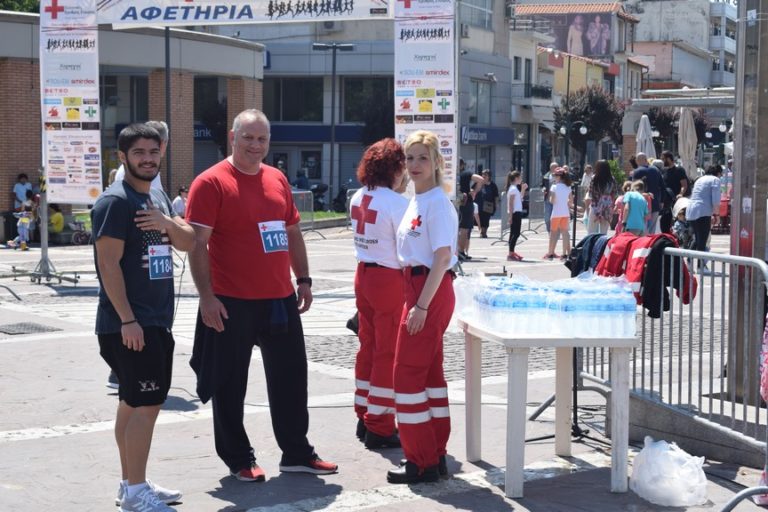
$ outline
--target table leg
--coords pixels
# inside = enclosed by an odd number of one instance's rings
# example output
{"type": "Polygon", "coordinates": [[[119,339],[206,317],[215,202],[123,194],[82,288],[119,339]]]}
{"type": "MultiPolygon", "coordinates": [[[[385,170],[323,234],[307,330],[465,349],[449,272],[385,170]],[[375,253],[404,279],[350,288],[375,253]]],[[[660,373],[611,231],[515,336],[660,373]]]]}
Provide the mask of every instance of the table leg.
{"type": "Polygon", "coordinates": [[[472,462],[481,460],[481,344],[481,340],[465,331],[465,397],[466,451],[467,460],[472,462]]]}
{"type": "Polygon", "coordinates": [[[610,352],[611,366],[611,430],[612,452],[611,492],[627,492],[628,488],[627,475],[629,424],[629,366],[630,348],[612,348],[610,352]]]}
{"type": "Polygon", "coordinates": [[[571,456],[571,418],[572,396],[572,351],[576,349],[565,347],[560,347],[556,349],[556,381],[555,404],[555,453],[559,456],[571,456]]]}
{"type": "Polygon", "coordinates": [[[526,416],[527,378],[529,348],[508,348],[508,371],[507,438],[505,488],[506,497],[517,498],[523,498],[525,434],[526,416]]]}

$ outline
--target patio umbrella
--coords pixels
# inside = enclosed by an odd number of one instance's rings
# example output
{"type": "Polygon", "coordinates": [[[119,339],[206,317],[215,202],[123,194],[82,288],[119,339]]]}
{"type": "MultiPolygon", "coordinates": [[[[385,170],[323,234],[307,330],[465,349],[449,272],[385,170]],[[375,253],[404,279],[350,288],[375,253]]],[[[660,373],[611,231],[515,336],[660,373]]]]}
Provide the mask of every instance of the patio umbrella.
{"type": "Polygon", "coordinates": [[[648,116],[644,113],[640,120],[636,136],[637,146],[637,153],[643,153],[648,157],[649,161],[656,159],[656,154],[653,139],[652,130],[648,116]]]}
{"type": "Polygon", "coordinates": [[[698,142],[692,113],[691,109],[683,107],[680,114],[678,133],[678,148],[682,164],[690,180],[696,179],[697,175],[697,164],[695,159],[698,142]]]}

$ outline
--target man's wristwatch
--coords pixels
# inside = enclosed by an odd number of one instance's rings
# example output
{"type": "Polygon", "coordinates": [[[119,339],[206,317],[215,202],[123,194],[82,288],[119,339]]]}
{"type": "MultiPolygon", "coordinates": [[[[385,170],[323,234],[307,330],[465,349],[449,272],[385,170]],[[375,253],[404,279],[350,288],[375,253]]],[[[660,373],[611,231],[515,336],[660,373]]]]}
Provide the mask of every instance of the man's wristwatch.
{"type": "Polygon", "coordinates": [[[300,277],[296,279],[296,285],[307,284],[311,289],[312,285],[312,278],[310,277],[300,277]]]}

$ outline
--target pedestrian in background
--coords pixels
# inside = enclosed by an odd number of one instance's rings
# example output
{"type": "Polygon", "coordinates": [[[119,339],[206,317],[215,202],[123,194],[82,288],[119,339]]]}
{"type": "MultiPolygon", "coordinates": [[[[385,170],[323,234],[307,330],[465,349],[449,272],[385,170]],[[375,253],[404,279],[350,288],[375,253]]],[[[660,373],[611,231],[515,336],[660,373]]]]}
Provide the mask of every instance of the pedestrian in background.
{"type": "Polygon", "coordinates": [[[22,211],[24,203],[27,199],[27,191],[32,192],[33,188],[26,173],[19,173],[17,177],[17,183],[15,183],[12,190],[13,204],[13,211],[22,211]]]}
{"type": "Polygon", "coordinates": [[[134,124],[123,129],[118,136],[118,154],[127,171],[124,179],[113,184],[98,198],[91,212],[97,275],[100,283],[96,327],[101,355],[120,380],[118,409],[115,424],[115,436],[120,456],[122,476],[116,500],[124,512],[160,512],[173,510],[165,504],[179,500],[181,492],[162,488],[146,479],[146,467],[155,421],[170,389],[174,344],[171,332],[174,302],[173,269],[171,246],[184,251],[190,250],[194,243],[193,230],[176,215],[166,194],[149,186],[159,171],[161,139],[157,131],[143,124],[134,124]]]}
{"type": "Polygon", "coordinates": [[[695,234],[695,242],[694,249],[698,251],[707,251],[707,247],[713,216],[717,217],[721,196],[721,183],[722,167],[718,165],[710,165],[707,170],[705,175],[697,179],[694,184],[688,205],[686,209],[686,220],[690,222],[695,234]]]}
{"type": "Polygon", "coordinates": [[[660,170],[655,166],[650,164],[647,157],[644,153],[638,153],[635,158],[639,168],[634,170],[631,176],[632,180],[643,180],[646,194],[650,195],[651,203],[650,217],[648,224],[648,233],[652,234],[656,232],[657,223],[662,204],[661,195],[662,197],[663,179],[660,170]]]}
{"type": "Polygon", "coordinates": [[[405,304],[399,330],[395,355],[394,376],[395,406],[405,461],[399,468],[389,471],[387,476],[389,483],[413,483],[437,480],[441,474],[447,476],[446,447],[450,432],[450,419],[447,388],[443,367],[443,337],[453,313],[455,302],[452,282],[454,275],[451,269],[457,260],[456,254],[458,219],[455,209],[442,188],[444,163],[437,136],[429,131],[419,130],[409,135],[405,143],[406,167],[416,192],[410,203],[397,232],[397,248],[400,264],[404,267],[405,285],[405,304]]]}
{"type": "Polygon", "coordinates": [[[300,314],[306,312],[313,303],[305,243],[299,226],[300,217],[293,201],[290,185],[281,170],[262,163],[269,151],[270,122],[260,110],[250,109],[237,114],[229,134],[232,154],[195,178],[191,186],[186,215],[195,230],[196,244],[190,255],[191,270],[200,298],[191,365],[197,376],[197,392],[203,404],[212,398],[215,447],[218,455],[228,467],[230,475],[241,481],[256,482],[265,481],[265,472],[258,465],[244,425],[244,405],[253,346],[261,349],[274,435],[282,453],[279,471],[319,474],[336,473],[337,465],[320,459],[306,437],[309,428],[306,350],[300,314]],[[296,277],[296,291],[291,282],[291,269],[296,277]]]}
{"type": "Polygon", "coordinates": [[[178,195],[173,201],[172,206],[177,215],[183,218],[185,217],[186,205],[188,190],[186,186],[181,186],[178,190],[178,195]]]}
{"type": "Polygon", "coordinates": [[[642,180],[638,180],[632,183],[632,190],[625,193],[623,197],[624,209],[624,222],[623,231],[627,231],[639,236],[645,235],[647,226],[646,218],[650,210],[648,201],[644,195],[645,185],[642,180]]]}
{"type": "Polygon", "coordinates": [[[570,240],[568,232],[568,222],[570,218],[570,212],[572,207],[573,195],[571,191],[571,178],[566,169],[558,166],[552,174],[554,183],[549,192],[549,201],[552,206],[552,211],[550,221],[551,230],[549,240],[548,251],[543,258],[551,260],[557,257],[555,250],[558,240],[562,235],[562,241],[563,253],[560,257],[565,261],[570,251],[570,240]]]}
{"type": "Polygon", "coordinates": [[[616,195],[616,183],[611,172],[610,166],[606,160],[599,160],[595,165],[594,175],[590,182],[587,193],[587,197],[590,203],[588,226],[588,233],[594,233],[607,234],[613,214],[614,203],[616,195]]]}
{"type": "Polygon", "coordinates": [[[521,232],[523,209],[522,197],[525,193],[527,189],[527,184],[522,183],[522,174],[518,171],[510,171],[507,177],[505,186],[507,195],[509,223],[510,227],[509,240],[509,249],[507,261],[522,261],[523,257],[516,253],[516,244],[521,232]]]}
{"type": "Polygon", "coordinates": [[[487,231],[490,223],[490,219],[495,215],[496,209],[499,202],[499,191],[497,185],[491,180],[491,171],[488,169],[484,169],[481,176],[483,179],[482,186],[475,201],[478,206],[479,224],[481,238],[488,238],[487,231]]]}
{"type": "Polygon", "coordinates": [[[544,220],[547,233],[551,233],[551,227],[550,222],[552,210],[552,205],[549,200],[549,193],[552,185],[553,177],[553,173],[560,165],[556,162],[552,162],[549,167],[549,171],[542,176],[541,188],[544,199],[544,220]]]}
{"type": "Polygon", "coordinates": [[[360,343],[355,365],[355,411],[358,418],[357,435],[369,449],[399,447],[400,442],[395,423],[395,407],[393,385],[393,368],[396,340],[404,302],[404,288],[402,270],[397,257],[396,232],[408,206],[408,200],[394,190],[399,188],[405,173],[405,155],[401,146],[395,139],[386,138],[370,146],[363,155],[357,170],[358,181],[363,185],[350,199],[350,215],[354,237],[355,255],[358,262],[354,282],[356,307],[358,311],[358,336],[360,343]]]}

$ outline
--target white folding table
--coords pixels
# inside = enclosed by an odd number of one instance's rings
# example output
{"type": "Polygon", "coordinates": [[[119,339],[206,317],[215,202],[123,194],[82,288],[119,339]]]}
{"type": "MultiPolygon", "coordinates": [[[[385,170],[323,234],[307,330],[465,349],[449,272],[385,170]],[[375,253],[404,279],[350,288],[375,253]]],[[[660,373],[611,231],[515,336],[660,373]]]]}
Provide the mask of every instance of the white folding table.
{"type": "Polygon", "coordinates": [[[523,486],[528,358],[530,347],[554,347],[556,352],[555,429],[555,453],[560,456],[571,456],[571,448],[572,364],[572,349],[579,347],[605,347],[610,349],[612,471],[611,476],[611,492],[628,492],[627,476],[629,405],[629,359],[631,348],[638,346],[636,337],[610,338],[565,338],[561,337],[529,336],[518,338],[504,336],[474,325],[470,320],[459,318],[457,322],[465,334],[466,451],[469,462],[481,460],[481,341],[485,340],[503,345],[508,356],[507,423],[505,493],[507,497],[523,498],[523,486]]]}

